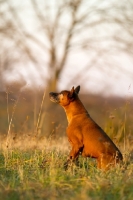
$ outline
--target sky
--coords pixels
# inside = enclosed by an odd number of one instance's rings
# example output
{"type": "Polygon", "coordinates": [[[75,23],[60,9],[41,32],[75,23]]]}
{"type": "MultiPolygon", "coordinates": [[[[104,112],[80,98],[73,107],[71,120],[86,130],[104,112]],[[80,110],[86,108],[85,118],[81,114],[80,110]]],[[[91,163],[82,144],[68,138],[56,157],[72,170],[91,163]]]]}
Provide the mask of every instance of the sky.
{"type": "MultiPolygon", "coordinates": [[[[94,49],[90,49],[86,53],[81,49],[71,53],[68,60],[65,65],[58,82],[58,89],[61,90],[66,89],[70,89],[73,85],[76,86],[80,84],[83,92],[101,93],[105,95],[112,95],[129,96],[133,96],[133,59],[124,52],[117,52],[116,55],[112,48],[112,53],[104,52],[102,53],[106,55],[103,57],[98,56],[95,54],[95,48],[97,49],[99,44],[105,46],[109,45],[109,49],[112,44],[110,43],[102,43],[94,44],[94,49]],[[91,63],[94,57],[95,61],[91,63]]],[[[21,81],[23,83],[22,90],[24,90],[29,87],[34,89],[42,88],[46,86],[47,79],[51,76],[48,69],[48,56],[45,52],[40,50],[33,46],[35,50],[34,53],[35,56],[40,57],[39,62],[39,66],[32,63],[27,63],[19,62],[12,67],[9,71],[5,70],[3,74],[3,81],[9,84],[13,82],[21,81]]],[[[30,7],[29,1],[20,1],[12,0],[11,6],[16,9],[21,7],[21,12],[17,12],[27,30],[37,36],[42,42],[44,44],[49,45],[44,35],[41,34],[41,28],[39,33],[36,28],[40,26],[39,25],[33,16],[34,16],[32,9],[29,9],[30,7]]],[[[20,28],[16,21],[16,27],[22,35],[21,27],[20,28]]],[[[97,35],[95,28],[93,32],[92,29],[89,33],[91,37],[94,32],[97,35]]],[[[100,34],[104,35],[105,31],[104,29],[100,34]]],[[[84,33],[85,38],[88,33],[84,33]]],[[[66,23],[64,19],[68,18],[63,18],[64,22],[66,23]]],[[[109,27],[107,26],[107,32],[109,27]]],[[[1,55],[1,61],[3,58],[1,55]]],[[[62,38],[60,38],[60,42],[62,38]]]]}
{"type": "MultiPolygon", "coordinates": [[[[133,71],[132,69],[133,67],[126,56],[124,57],[126,58],[119,57],[119,59],[124,62],[120,62],[122,71],[118,70],[115,68],[114,72],[111,71],[111,76],[109,71],[106,75],[106,73],[104,73],[99,70],[95,66],[91,68],[84,71],[82,67],[88,61],[84,59],[84,55],[82,58],[82,52],[81,55],[75,55],[70,59],[70,63],[68,63],[69,67],[65,67],[61,77],[58,82],[58,90],[70,89],[73,86],[81,85],[81,90],[84,94],[85,92],[97,94],[98,93],[103,94],[108,96],[113,95],[117,95],[125,97],[128,96],[133,96],[133,81],[132,76],[125,74],[124,71],[126,67],[126,63],[128,63],[129,62],[128,67],[129,71],[133,71]],[[113,72],[115,74],[113,75],[112,75],[113,72]]],[[[28,66],[24,66],[22,65],[18,67],[18,66],[14,68],[9,72],[5,73],[3,78],[5,82],[9,83],[22,81],[21,82],[25,84],[22,86],[22,90],[25,90],[29,88],[34,89],[38,89],[45,88],[46,84],[44,80],[48,76],[48,72],[46,72],[45,67],[43,70],[43,65],[41,70],[38,70],[34,65],[30,64],[28,66]]]]}

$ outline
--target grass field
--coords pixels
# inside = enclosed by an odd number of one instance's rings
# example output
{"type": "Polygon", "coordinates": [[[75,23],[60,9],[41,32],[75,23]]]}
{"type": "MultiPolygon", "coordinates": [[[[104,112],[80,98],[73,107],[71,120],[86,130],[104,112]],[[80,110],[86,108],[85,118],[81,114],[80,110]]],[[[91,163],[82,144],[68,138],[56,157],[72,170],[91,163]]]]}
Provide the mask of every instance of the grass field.
{"type": "MultiPolygon", "coordinates": [[[[74,165],[70,166],[67,171],[64,170],[63,165],[66,160],[70,150],[70,147],[65,136],[66,116],[59,107],[54,105],[54,109],[49,110],[50,123],[51,131],[48,137],[42,126],[39,132],[37,134],[33,131],[35,118],[34,111],[35,108],[32,102],[28,100],[25,104],[23,99],[17,104],[11,124],[11,128],[9,132],[8,113],[11,120],[14,103],[13,104],[9,102],[8,107],[5,99],[1,101],[0,108],[1,119],[0,124],[0,175],[0,200],[48,200],[60,199],[63,200],[100,200],[133,200],[133,139],[132,130],[133,130],[132,119],[133,105],[128,106],[122,102],[118,102],[111,106],[110,108],[104,99],[99,100],[99,105],[95,102],[93,97],[87,108],[90,112],[91,116],[100,124],[113,140],[123,153],[124,161],[122,165],[110,170],[106,172],[100,170],[96,168],[96,163],[94,159],[88,158],[87,159],[80,157],[80,163],[79,167],[74,165]],[[8,149],[6,145],[8,137],[8,149]],[[7,113],[7,107],[9,110],[7,113]]],[[[47,122],[46,121],[47,117],[45,116],[42,120],[44,128],[46,128],[47,122]]]]}
{"type": "Polygon", "coordinates": [[[126,161],[129,162],[124,163],[122,167],[118,167],[107,172],[99,171],[95,166],[95,161],[91,159],[80,158],[80,167],[72,166],[71,165],[67,171],[64,170],[63,165],[67,157],[67,152],[64,152],[57,148],[49,150],[50,149],[23,151],[16,150],[8,151],[1,151],[0,156],[0,199],[4,200],[16,200],[47,199],[63,199],[61,200],[70,199],[82,199],[84,200],[89,199],[93,199],[122,200],[133,199],[133,165],[129,154],[126,155],[126,161]]]}

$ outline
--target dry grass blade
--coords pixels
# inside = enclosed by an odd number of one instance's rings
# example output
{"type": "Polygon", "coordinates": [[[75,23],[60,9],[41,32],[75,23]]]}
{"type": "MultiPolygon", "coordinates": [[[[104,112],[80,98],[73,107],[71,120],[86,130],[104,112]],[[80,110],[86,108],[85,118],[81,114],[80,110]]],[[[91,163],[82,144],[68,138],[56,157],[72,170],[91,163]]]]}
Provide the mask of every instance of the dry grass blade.
{"type": "MultiPolygon", "coordinates": [[[[9,123],[8,130],[8,131],[6,139],[6,148],[10,147],[9,146],[11,134],[11,127],[14,115],[16,108],[17,105],[20,97],[20,94],[19,94],[17,99],[14,104],[11,117],[9,121],[9,111],[7,107],[7,109],[8,113],[7,111],[8,117],[9,122],[8,120],[9,123]]],[[[8,101],[6,102],[8,103],[8,101]]],[[[7,105],[8,108],[8,104],[7,105]]]]}
{"type": "Polygon", "coordinates": [[[44,102],[45,97],[46,93],[46,90],[44,90],[43,96],[41,104],[39,113],[36,127],[36,132],[38,135],[38,131],[41,117],[43,104],[44,102]]]}

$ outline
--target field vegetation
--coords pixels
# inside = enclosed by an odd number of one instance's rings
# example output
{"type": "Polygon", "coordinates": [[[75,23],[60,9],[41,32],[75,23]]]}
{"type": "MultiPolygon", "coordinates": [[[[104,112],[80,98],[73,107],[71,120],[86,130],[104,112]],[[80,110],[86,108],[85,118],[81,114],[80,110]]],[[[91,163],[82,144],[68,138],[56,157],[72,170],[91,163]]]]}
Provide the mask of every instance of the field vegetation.
{"type": "Polygon", "coordinates": [[[124,200],[129,200],[133,199],[133,137],[132,132],[133,128],[132,119],[132,114],[133,110],[132,99],[126,98],[124,99],[116,97],[105,97],[93,95],[81,95],[81,98],[91,116],[108,134],[121,150],[123,154],[124,160],[122,165],[110,170],[106,172],[97,169],[95,160],[90,158],[84,158],[80,157],[80,166],[70,165],[67,171],[65,171],[63,166],[69,153],[70,147],[65,134],[65,128],[67,125],[66,117],[64,111],[57,104],[52,104],[47,108],[44,101],[39,120],[38,130],[35,125],[38,123],[38,118],[40,111],[40,107],[42,100],[42,93],[38,94],[38,99],[35,99],[35,95],[31,93],[29,94],[19,96],[11,94],[3,93],[0,97],[0,115],[1,119],[0,124],[0,179],[0,199],[11,200],[27,200],[36,199],[40,200],[45,199],[61,199],[63,200],[68,199],[72,200],[74,199],[87,200],[91,199],[124,200]]]}

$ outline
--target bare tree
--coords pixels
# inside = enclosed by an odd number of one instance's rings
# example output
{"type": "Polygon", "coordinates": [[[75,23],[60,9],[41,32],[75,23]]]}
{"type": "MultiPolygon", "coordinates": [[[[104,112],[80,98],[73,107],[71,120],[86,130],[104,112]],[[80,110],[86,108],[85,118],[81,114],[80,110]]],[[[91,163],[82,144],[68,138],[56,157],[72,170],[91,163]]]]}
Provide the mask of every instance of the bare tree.
{"type": "MultiPolygon", "coordinates": [[[[106,2],[108,1],[74,0],[44,1],[30,0],[30,2],[23,4],[19,1],[15,5],[15,1],[10,1],[8,0],[4,1],[0,0],[0,26],[1,52],[2,73],[5,70],[11,70],[12,65],[20,63],[27,64],[27,62],[32,62],[39,72],[44,62],[47,69],[47,74],[45,77],[45,81],[50,89],[54,89],[57,87],[57,83],[64,71],[65,66],[68,66],[68,62],[73,52],[84,52],[88,57],[88,63],[83,67],[81,72],[76,72],[71,78],[80,78],[83,71],[95,66],[99,58],[104,60],[106,65],[108,55],[115,55],[120,51],[132,56],[133,52],[133,1],[131,0],[126,1],[124,0],[117,2],[113,0],[106,2]],[[28,15],[31,21],[27,23],[27,17],[28,15]]],[[[109,67],[103,65],[99,67],[107,73],[111,70],[115,69],[108,64],[109,67]]],[[[125,70],[125,72],[131,75],[130,71],[125,70]]]]}

